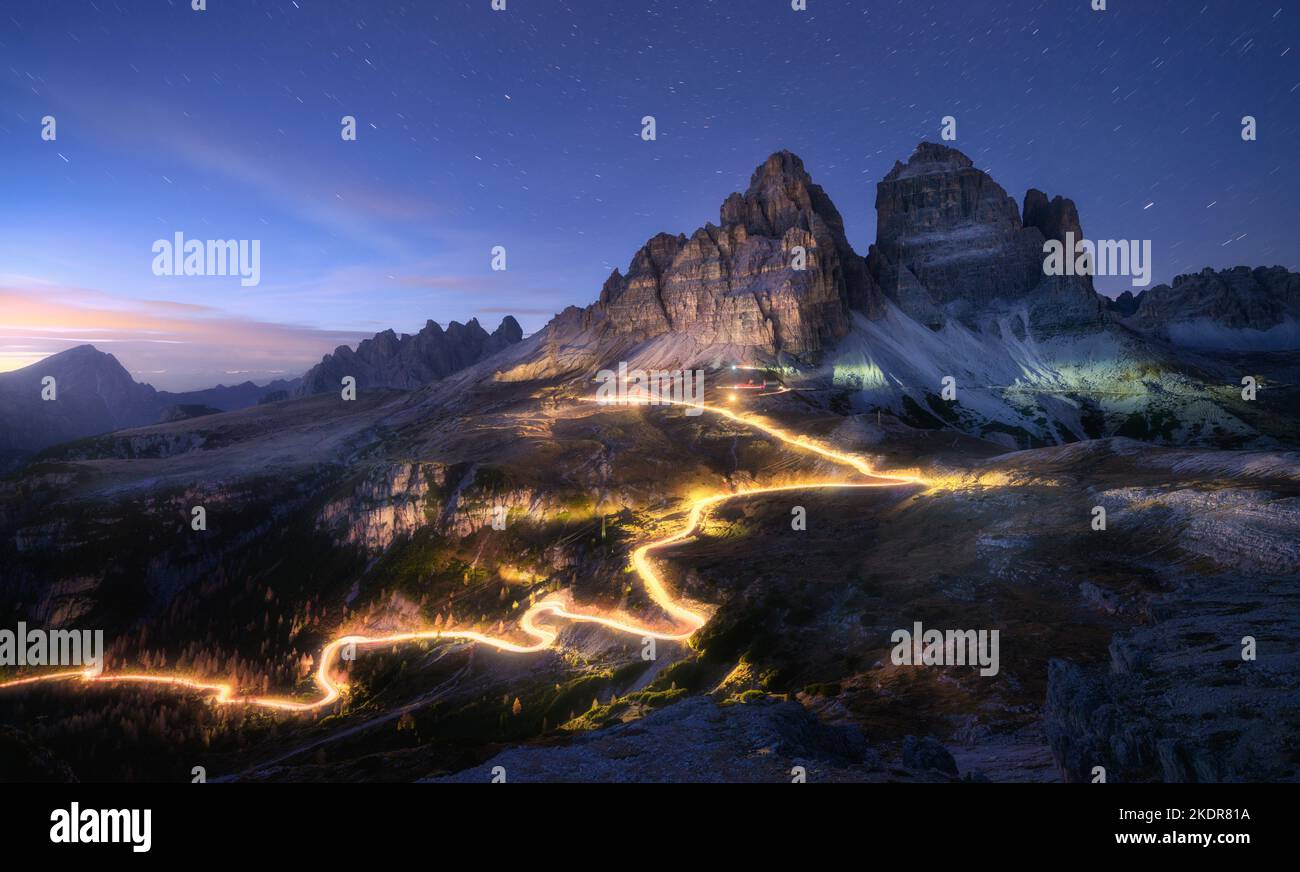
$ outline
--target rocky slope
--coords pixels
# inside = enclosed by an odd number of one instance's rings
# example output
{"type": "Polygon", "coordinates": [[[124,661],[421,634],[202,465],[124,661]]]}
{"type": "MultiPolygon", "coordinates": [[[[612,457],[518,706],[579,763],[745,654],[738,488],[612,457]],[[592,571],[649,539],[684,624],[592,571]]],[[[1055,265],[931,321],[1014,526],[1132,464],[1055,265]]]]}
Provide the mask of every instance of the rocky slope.
{"type": "Polygon", "coordinates": [[[1115,301],[1110,307],[1135,329],[1188,348],[1214,350],[1271,351],[1300,349],[1300,275],[1279,266],[1253,268],[1241,266],[1218,272],[1208,268],[1196,274],[1177,276],[1171,285],[1158,285],[1128,301],[1115,301]]]}
{"type": "Polygon", "coordinates": [[[1098,609],[1118,614],[1130,609],[1140,620],[1112,637],[1103,658],[1090,664],[1063,657],[1049,661],[1044,717],[1048,739],[1065,780],[1091,781],[1095,765],[1105,767],[1108,781],[1272,781],[1297,779],[1294,725],[1300,721],[1300,698],[1293,685],[1300,659],[1300,615],[1295,608],[1294,581],[1300,569],[1300,497],[1300,456],[1293,452],[1199,452],[1156,449],[1123,439],[1052,449],[1033,460],[1063,471],[1088,469],[1098,503],[1108,507],[1109,528],[1165,555],[1160,561],[1139,561],[1118,578],[1144,579],[1124,592],[1104,583],[1102,572],[1091,579],[1109,590],[1084,590],[1098,609]]]}
{"type": "Polygon", "coordinates": [[[683,782],[774,783],[793,780],[795,767],[800,767],[807,782],[947,781],[950,777],[914,754],[905,769],[892,768],[868,746],[860,731],[850,727],[825,725],[796,702],[760,702],[719,706],[707,698],[693,698],[645,716],[640,720],[594,732],[576,734],[571,741],[510,749],[477,766],[447,777],[427,779],[432,782],[487,783],[503,768],[507,782],[565,782],[608,783],[683,782]]]}
{"type": "Polygon", "coordinates": [[[306,373],[294,393],[297,397],[339,390],[342,377],[353,376],[359,388],[381,388],[414,389],[442,378],[493,355],[522,340],[522,330],[514,317],[506,316],[496,330],[489,335],[474,318],[464,325],[452,320],[445,330],[435,322],[429,321],[418,333],[397,335],[391,328],[361,342],[355,350],[342,345],[306,373]]]}

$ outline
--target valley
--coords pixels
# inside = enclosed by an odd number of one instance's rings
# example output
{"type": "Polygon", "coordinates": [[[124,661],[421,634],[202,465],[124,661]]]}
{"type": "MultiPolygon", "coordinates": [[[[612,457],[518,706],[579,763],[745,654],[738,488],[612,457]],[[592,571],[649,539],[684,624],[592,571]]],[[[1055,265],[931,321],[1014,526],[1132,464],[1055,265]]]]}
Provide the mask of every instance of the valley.
{"type": "MultiPolygon", "coordinates": [[[[3,693],[0,706],[28,711],[131,706],[205,724],[202,756],[214,778],[241,771],[244,779],[409,777],[486,760],[496,742],[527,743],[513,755],[525,769],[556,778],[545,754],[575,754],[557,740],[645,718],[699,696],[759,709],[793,699],[824,723],[853,726],[871,739],[870,754],[823,753],[828,778],[932,778],[887,762],[911,735],[940,736],[963,771],[995,778],[1057,779],[1051,723],[1070,724],[1073,695],[1045,711],[1044,702],[1096,678],[1130,634],[1149,647],[1148,624],[1164,600],[1182,601],[1195,613],[1208,605],[1181,574],[1212,579],[1226,570],[1206,562],[1184,525],[1209,522],[1195,505],[1216,492],[1238,501],[1258,495],[1239,535],[1277,549],[1298,499],[1294,461],[1279,452],[1225,457],[1150,447],[1122,439],[999,455],[999,447],[951,432],[914,431],[895,419],[809,415],[808,397],[795,391],[756,399],[753,409],[713,408],[701,419],[678,408],[609,408],[575,397],[540,416],[522,395],[488,415],[474,406],[475,430],[461,433],[462,450],[503,463],[490,440],[496,421],[520,435],[545,429],[493,477],[476,472],[455,492],[456,513],[479,518],[469,524],[437,507],[433,517],[465,537],[424,552],[427,521],[391,539],[364,533],[355,542],[390,542],[362,578],[342,633],[321,637],[339,617],[311,623],[290,647],[314,663],[293,695],[264,695],[266,668],[251,655],[230,683],[192,666],[180,688],[121,667],[147,649],[118,645],[104,686],[72,676],[54,686],[3,693]],[[597,503],[537,503],[502,531],[491,530],[490,506],[514,493],[556,493],[528,480],[540,456],[553,456],[555,433],[571,445],[642,445],[641,458],[654,458],[659,440],[690,444],[700,474],[677,480],[687,499],[668,499],[649,514],[600,516],[597,503]],[[1002,678],[993,683],[962,667],[914,670],[889,664],[890,632],[916,620],[935,627],[998,627],[1002,635],[1002,678]],[[1109,530],[1090,530],[1088,509],[1098,500],[1111,509],[1109,530]],[[791,530],[791,505],[807,510],[808,530],[791,530]],[[905,478],[864,483],[859,476],[906,469],[905,478]],[[283,708],[338,711],[321,718],[272,711],[283,708]],[[641,659],[646,637],[657,639],[654,662],[641,659]],[[337,658],[349,640],[358,647],[355,661],[337,658]],[[251,703],[213,708],[207,699],[251,703]]],[[[1283,547],[1229,584],[1245,598],[1234,622],[1286,647],[1292,638],[1269,623],[1269,576],[1295,565],[1294,547],[1283,547]]],[[[348,523],[372,524],[374,513],[400,518],[403,492],[373,493],[378,502],[348,523]]],[[[650,494],[654,475],[620,463],[615,488],[650,494]]],[[[545,465],[577,475],[592,464],[590,449],[545,465]]],[[[179,626],[172,641],[149,641],[154,652],[190,646],[179,626]]],[[[1132,771],[1146,774],[1159,757],[1151,750],[1132,771]]]]}

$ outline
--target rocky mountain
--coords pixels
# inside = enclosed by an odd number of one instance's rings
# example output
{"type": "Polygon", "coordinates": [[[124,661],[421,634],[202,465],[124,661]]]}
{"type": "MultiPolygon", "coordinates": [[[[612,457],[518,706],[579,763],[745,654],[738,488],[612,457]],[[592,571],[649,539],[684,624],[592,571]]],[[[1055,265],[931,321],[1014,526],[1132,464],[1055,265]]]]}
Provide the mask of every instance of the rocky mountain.
{"type": "MultiPolygon", "coordinates": [[[[1009,194],[960,151],[943,145],[921,142],[906,164],[898,162],[876,187],[877,239],[868,254],[869,269],[887,296],[908,316],[936,330],[953,317],[973,326],[1016,301],[1039,302],[1044,281],[1043,246],[1046,239],[1064,239],[1067,232],[1083,237],[1075,203],[1059,196],[1051,200],[1036,188],[1026,192],[1023,213],[1009,194]]],[[[1071,326],[1095,327],[1100,321],[1100,305],[1086,277],[1050,281],[1056,311],[1052,328],[1071,326]]]]}
{"type": "Polygon", "coordinates": [[[160,409],[156,403],[156,393],[152,387],[138,384],[112,355],[99,351],[90,345],[82,345],[54,355],[31,366],[0,375],[0,464],[11,467],[32,453],[52,444],[112,430],[156,421],[160,409]],[[43,380],[53,378],[53,399],[42,399],[43,380]]]}
{"type": "Polygon", "coordinates": [[[994,299],[1022,299],[1042,281],[1042,232],[1023,223],[1015,201],[985,173],[974,168],[969,158],[950,147],[922,142],[906,164],[898,162],[877,186],[877,239],[868,256],[872,274],[906,314],[934,328],[945,322],[947,308],[957,317],[974,315],[994,299]]]}
{"type": "Polygon", "coordinates": [[[1097,391],[1103,384],[1132,386],[1138,407],[1148,389],[1134,375],[1171,372],[1171,364],[1113,321],[1087,277],[1055,277],[1043,275],[1044,241],[1083,233],[1075,203],[1030,188],[1020,209],[1009,194],[959,150],[923,141],[906,163],[899,162],[877,185],[878,233],[866,261],[887,302],[877,317],[857,317],[854,328],[829,357],[835,386],[849,390],[848,401],[856,408],[889,410],[920,426],[956,427],[1019,447],[1088,438],[1114,431],[1135,409],[1132,400],[1122,413],[1107,411],[1107,397],[1097,391]],[[949,377],[958,394],[956,401],[941,399],[940,387],[949,377]]]}
{"type": "Polygon", "coordinates": [[[487,334],[474,319],[464,326],[453,321],[445,331],[431,321],[417,335],[398,337],[391,329],[362,342],[355,351],[343,345],[302,377],[289,380],[278,379],[262,386],[251,382],[185,392],[156,391],[151,385],[136,382],[116,358],[89,345],[76,346],[22,369],[0,374],[0,475],[16,468],[40,450],[56,444],[131,427],[173,422],[336,389],[343,375],[356,375],[359,385],[414,389],[471,365],[521,340],[523,332],[514,318],[507,316],[495,332],[487,334]],[[43,378],[55,378],[55,401],[42,400],[43,378]]]}
{"type": "Polygon", "coordinates": [[[34,453],[55,444],[125,428],[151,424],[177,414],[176,408],[209,408],[215,411],[228,411],[254,405],[267,393],[292,388],[295,382],[279,380],[260,387],[251,382],[188,392],[165,392],[135,381],[115,357],[90,345],[80,345],[51,356],[30,366],[0,375],[0,473],[13,469],[34,453]],[[42,399],[43,379],[54,378],[54,400],[42,399]]]}
{"type": "Polygon", "coordinates": [[[607,278],[596,303],[584,308],[570,307],[554,319],[537,342],[536,352],[504,377],[521,379],[571,374],[581,377],[608,362],[622,359],[653,366],[655,360],[676,365],[756,358],[814,360],[850,331],[853,308],[878,313],[882,300],[864,262],[847,241],[841,215],[821,187],[813,182],[798,156],[780,150],[755,169],[746,192],[731,194],[720,207],[719,224],[707,223],[689,235],[661,233],[651,238],[633,257],[626,273],[616,270],[607,278]]]}
{"type": "Polygon", "coordinates": [[[1186,356],[1125,321],[1114,305],[1136,305],[1136,297],[1113,305],[1095,291],[1089,277],[1045,276],[1043,246],[1048,239],[1084,238],[1081,218],[1073,201],[1030,188],[1021,205],[958,149],[922,141],[906,163],[899,162],[876,186],[877,237],[864,259],[848,243],[839,212],[796,155],[777,151],[757,168],[746,191],[728,196],[720,211],[720,225],[707,224],[690,235],[655,235],[635,254],[626,272],[614,271],[592,306],[568,309],[497,367],[494,377],[508,382],[560,377],[582,382],[619,362],[649,370],[742,363],[779,365],[805,386],[859,411],[886,410],[917,426],[960,429],[1019,448],[1114,435],[1238,445],[1269,437],[1274,431],[1231,402],[1223,387],[1240,383],[1241,374],[1219,362],[1186,356]],[[941,399],[942,384],[951,377],[958,399],[941,399]],[[797,246],[808,252],[805,270],[794,266],[797,246]]]}
{"type": "MultiPolygon", "coordinates": [[[[1020,210],[1007,192],[956,149],[922,142],[906,164],[898,163],[877,186],[878,236],[866,260],[887,302],[878,316],[856,317],[854,328],[827,359],[852,408],[889,410],[918,426],[955,428],[1020,447],[1120,435],[1178,443],[1267,444],[1288,428],[1273,413],[1241,404],[1228,386],[1241,384],[1241,364],[1208,360],[1150,340],[1158,331],[1151,319],[1168,292],[1156,290],[1110,302],[1096,293],[1089,278],[1043,275],[1044,242],[1085,237],[1075,203],[1030,188],[1020,210]],[[942,399],[939,386],[950,378],[957,399],[942,399]]],[[[1253,319],[1236,313],[1219,284],[1193,296],[1221,301],[1201,308],[1220,322],[1274,323],[1295,293],[1283,275],[1266,270],[1252,283],[1242,276],[1234,298],[1253,300],[1253,319]]],[[[1277,341],[1300,347],[1278,327],[1277,341]]]]}
{"type": "Polygon", "coordinates": [[[1300,349],[1300,275],[1279,266],[1251,268],[1240,266],[1227,270],[1216,271],[1208,268],[1196,274],[1177,276],[1171,285],[1157,285],[1130,301],[1118,299],[1110,307],[1135,329],[1189,348],[1267,351],[1300,349]]]}
{"type": "Polygon", "coordinates": [[[463,369],[521,341],[522,329],[513,317],[506,316],[496,330],[489,335],[474,318],[464,325],[452,320],[445,330],[431,319],[418,333],[397,335],[391,328],[361,342],[355,350],[347,346],[340,346],[305,374],[293,395],[304,396],[338,390],[343,376],[354,376],[358,388],[376,387],[414,389],[463,369]]]}
{"type": "Polygon", "coordinates": [[[878,236],[865,259],[847,241],[840,213],[797,156],[777,151],[755,170],[747,191],[730,195],[720,209],[720,226],[707,224],[690,235],[658,234],[635,254],[626,273],[613,272],[592,307],[566,310],[544,332],[539,357],[515,375],[525,377],[584,367],[631,352],[643,359],[679,361],[763,358],[817,364],[852,332],[856,313],[870,321],[886,320],[893,310],[936,331],[953,318],[975,328],[1014,303],[1033,310],[1036,322],[1051,330],[1100,328],[1105,319],[1104,307],[1087,279],[1046,279],[1042,270],[1044,240],[1081,232],[1077,210],[1072,201],[1029,190],[1023,214],[1012,198],[958,150],[923,142],[906,164],[898,163],[877,187],[878,236]],[[792,255],[800,245],[808,254],[805,270],[796,269],[792,255]]]}

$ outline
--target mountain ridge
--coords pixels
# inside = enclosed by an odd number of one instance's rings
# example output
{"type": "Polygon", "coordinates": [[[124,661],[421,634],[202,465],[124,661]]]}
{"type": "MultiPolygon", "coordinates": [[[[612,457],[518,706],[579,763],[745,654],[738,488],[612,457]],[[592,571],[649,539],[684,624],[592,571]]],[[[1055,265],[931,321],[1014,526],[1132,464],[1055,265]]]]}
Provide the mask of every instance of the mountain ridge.
{"type": "Polygon", "coordinates": [[[445,329],[430,319],[417,334],[398,334],[390,328],[360,342],[355,350],[342,344],[305,373],[293,394],[298,397],[339,389],[342,378],[352,375],[358,388],[414,389],[463,369],[521,341],[522,329],[513,316],[506,315],[496,330],[489,335],[474,317],[463,325],[453,319],[445,329]]]}
{"type": "Polygon", "coordinates": [[[1300,275],[1281,266],[1261,267],[1238,266],[1217,270],[1208,267],[1197,273],[1179,275],[1169,284],[1156,285],[1123,302],[1115,301],[1110,307],[1132,328],[1178,345],[1211,350],[1219,349],[1272,351],[1300,349],[1300,275]]]}

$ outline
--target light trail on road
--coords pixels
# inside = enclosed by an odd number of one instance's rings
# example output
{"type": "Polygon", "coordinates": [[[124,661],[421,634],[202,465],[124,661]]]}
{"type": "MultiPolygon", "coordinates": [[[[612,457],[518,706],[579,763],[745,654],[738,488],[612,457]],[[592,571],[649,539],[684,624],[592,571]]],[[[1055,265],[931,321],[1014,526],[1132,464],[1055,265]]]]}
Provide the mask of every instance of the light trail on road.
{"type": "Polygon", "coordinates": [[[667,641],[685,641],[706,624],[709,618],[676,601],[649,558],[653,552],[688,539],[696,533],[709,511],[728,500],[767,494],[814,489],[845,489],[895,487],[925,482],[918,476],[876,472],[865,459],[827,446],[752,417],[718,406],[667,399],[637,399],[606,403],[584,398],[587,402],[623,406],[674,405],[701,409],[760,431],[798,449],[807,451],[872,479],[866,482],[800,482],[711,494],[691,501],[686,525],[677,532],[636,547],[630,561],[650,599],[682,629],[666,632],[600,613],[575,611],[559,598],[547,598],[531,606],[519,619],[518,629],[533,642],[526,644],[468,629],[421,630],[380,636],[349,634],[331,640],[322,650],[313,679],[320,696],[310,699],[275,696],[240,695],[234,685],[179,674],[155,673],[98,673],[91,669],[66,671],[20,678],[0,683],[0,690],[51,682],[80,682],[86,684],[127,684],[168,686],[212,695],[213,703],[246,705],[290,712],[309,712],[327,707],[340,699],[347,686],[332,674],[341,654],[354,655],[356,649],[424,641],[457,641],[483,644],[504,652],[523,654],[542,652],[554,646],[560,631],[537,623],[542,616],[571,622],[597,624],[621,633],[667,641]]]}

